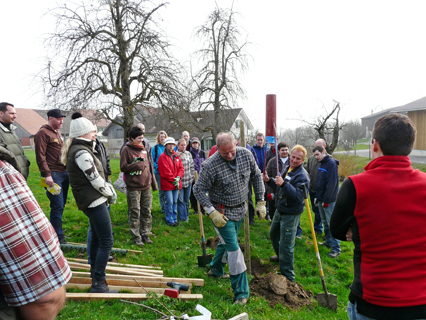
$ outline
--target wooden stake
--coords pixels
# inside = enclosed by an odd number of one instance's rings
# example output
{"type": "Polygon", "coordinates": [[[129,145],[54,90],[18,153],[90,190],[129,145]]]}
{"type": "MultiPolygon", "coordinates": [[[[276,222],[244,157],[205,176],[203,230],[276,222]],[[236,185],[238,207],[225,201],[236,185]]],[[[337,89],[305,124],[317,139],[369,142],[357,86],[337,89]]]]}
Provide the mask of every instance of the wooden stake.
{"type": "MultiPolygon", "coordinates": [[[[121,291],[125,290],[130,291],[134,293],[146,293],[146,291],[151,292],[153,292],[163,294],[165,290],[165,288],[149,288],[143,287],[145,288],[130,286],[122,286],[112,285],[109,280],[108,282],[108,286],[110,290],[116,290],[121,291]]],[[[67,289],[75,288],[81,290],[86,290],[90,288],[92,283],[88,284],[82,284],[70,283],[70,282],[65,285],[66,290],[67,289]]],[[[191,292],[190,290],[186,291],[181,291],[182,294],[190,294],[191,292]]]]}
{"type": "MultiPolygon", "coordinates": [[[[145,281],[137,280],[138,282],[137,284],[133,279],[129,280],[113,279],[107,279],[108,285],[111,285],[127,287],[140,287],[138,283],[144,287],[147,288],[167,288],[166,282],[150,281],[145,281]]],[[[76,277],[74,272],[72,277],[69,282],[69,283],[76,284],[80,284],[91,285],[92,281],[91,278],[87,277],[76,277]]],[[[192,288],[192,284],[190,282],[188,285],[190,289],[192,288]]]]}
{"type": "MultiPolygon", "coordinates": [[[[134,294],[128,293],[124,294],[116,293],[70,293],[66,292],[66,300],[81,301],[104,300],[112,300],[123,299],[131,301],[140,301],[149,299],[146,294],[134,294]]],[[[203,294],[180,294],[178,300],[194,300],[203,299],[203,294]]],[[[158,294],[157,297],[162,297],[162,294],[158,294]]]]}
{"type": "MultiPolygon", "coordinates": [[[[151,271],[146,270],[146,272],[159,273],[163,274],[163,272],[161,269],[161,267],[153,266],[140,265],[130,264],[126,264],[114,262],[108,262],[108,266],[115,266],[128,268],[135,269],[154,269],[151,271]]],[[[70,258],[66,257],[67,261],[71,261],[85,264],[86,263],[87,265],[87,259],[70,258]]]]}
{"type": "MultiPolygon", "coordinates": [[[[251,262],[250,241],[250,235],[249,214],[249,210],[247,210],[245,215],[244,224],[244,235],[245,239],[244,240],[245,250],[244,254],[245,262],[247,269],[247,273],[251,275],[251,262]]],[[[240,128],[240,147],[246,148],[245,135],[245,128],[244,123],[245,122],[241,121],[239,122],[240,128]]],[[[248,207],[248,203],[247,204],[247,209],[248,207]]],[[[248,198],[247,201],[248,202],[248,198]]]]}
{"type": "MultiPolygon", "coordinates": [[[[162,275],[155,274],[146,272],[134,271],[122,268],[110,267],[107,266],[105,270],[111,273],[120,274],[134,275],[150,277],[162,277],[162,275]]],[[[78,270],[90,270],[91,266],[87,264],[83,264],[75,262],[68,261],[68,265],[69,265],[71,269],[78,270]]]]}
{"type": "MultiPolygon", "coordinates": [[[[119,248],[113,248],[111,249],[120,250],[127,250],[128,252],[137,253],[143,253],[142,251],[138,250],[125,249],[119,248]]],[[[70,242],[66,242],[69,244],[84,246],[87,246],[87,244],[83,243],[78,243],[70,242]]]]}
{"type": "MultiPolygon", "coordinates": [[[[183,278],[161,277],[151,277],[132,275],[109,274],[106,274],[106,279],[129,280],[135,279],[139,282],[140,281],[167,282],[177,282],[185,284],[191,284],[191,283],[195,286],[204,286],[204,279],[190,278],[183,278]]],[[[90,273],[86,272],[79,272],[75,271],[77,272],[73,272],[73,276],[80,277],[90,277],[90,273]]]]}

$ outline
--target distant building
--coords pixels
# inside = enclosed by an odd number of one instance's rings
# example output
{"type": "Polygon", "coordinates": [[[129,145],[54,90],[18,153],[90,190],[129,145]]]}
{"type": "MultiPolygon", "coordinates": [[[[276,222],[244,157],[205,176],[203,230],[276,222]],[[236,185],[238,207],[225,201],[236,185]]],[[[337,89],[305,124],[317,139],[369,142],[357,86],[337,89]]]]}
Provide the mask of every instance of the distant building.
{"type": "MultiPolygon", "coordinates": [[[[155,139],[159,131],[164,130],[170,136],[176,139],[180,139],[182,131],[189,131],[191,138],[196,137],[200,139],[201,149],[208,150],[215,144],[211,132],[208,128],[213,126],[213,122],[214,113],[210,110],[202,112],[192,112],[179,114],[171,119],[163,113],[163,110],[149,107],[140,107],[135,108],[134,125],[141,122],[146,126],[145,138],[147,138],[153,147],[156,143],[155,139]]],[[[253,126],[242,108],[228,109],[220,111],[220,124],[223,131],[230,131],[239,137],[239,122],[244,121],[246,127],[246,131],[253,130],[253,126]]],[[[108,146],[110,154],[117,154],[123,144],[125,137],[124,129],[121,126],[111,122],[108,127],[104,130],[103,134],[108,137],[108,146]]],[[[118,117],[114,120],[121,122],[121,117],[118,117]]]]}
{"type": "Polygon", "coordinates": [[[36,112],[35,110],[31,109],[15,108],[17,114],[17,118],[14,122],[14,126],[16,126],[15,130],[17,134],[21,141],[22,146],[30,147],[34,147],[34,136],[38,131],[40,127],[46,123],[45,119],[36,112]]]}
{"type": "Polygon", "coordinates": [[[406,115],[412,120],[417,131],[417,135],[414,147],[415,150],[426,150],[426,97],[422,98],[401,106],[387,109],[377,113],[372,114],[368,116],[361,118],[363,128],[365,128],[368,138],[371,137],[371,133],[373,129],[375,121],[382,116],[386,114],[393,113],[401,113],[406,115]]]}

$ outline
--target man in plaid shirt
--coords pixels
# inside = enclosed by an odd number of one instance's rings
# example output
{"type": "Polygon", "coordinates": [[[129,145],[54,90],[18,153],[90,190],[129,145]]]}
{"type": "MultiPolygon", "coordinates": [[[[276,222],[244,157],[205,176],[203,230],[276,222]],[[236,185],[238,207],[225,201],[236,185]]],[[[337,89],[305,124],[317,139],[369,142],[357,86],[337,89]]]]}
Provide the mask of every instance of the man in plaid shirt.
{"type": "Polygon", "coordinates": [[[262,175],[251,152],[245,148],[237,147],[234,137],[229,133],[219,133],[216,139],[218,151],[202,163],[202,168],[197,181],[194,186],[194,195],[205,209],[208,216],[212,221],[215,229],[220,239],[220,243],[217,247],[215,256],[210,266],[209,276],[224,278],[230,278],[235,297],[235,304],[246,305],[249,295],[249,287],[246,272],[246,267],[243,254],[238,246],[238,233],[247,208],[248,182],[252,181],[257,202],[256,210],[259,214],[259,220],[264,219],[266,215],[266,210],[264,198],[264,187],[262,175]],[[224,264],[223,259],[226,252],[230,276],[224,274],[224,264]]]}
{"type": "Polygon", "coordinates": [[[15,310],[19,319],[54,319],[65,303],[65,285],[70,279],[72,274],[60,248],[59,242],[56,233],[35,199],[23,176],[6,161],[0,160],[0,319],[15,319],[15,310]]]}

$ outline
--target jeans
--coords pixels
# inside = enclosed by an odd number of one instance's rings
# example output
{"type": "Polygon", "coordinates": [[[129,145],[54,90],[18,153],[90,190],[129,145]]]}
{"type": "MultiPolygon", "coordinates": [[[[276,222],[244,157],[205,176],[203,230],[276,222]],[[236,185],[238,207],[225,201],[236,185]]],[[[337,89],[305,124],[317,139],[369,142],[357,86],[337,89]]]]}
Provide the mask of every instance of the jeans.
{"type": "Polygon", "coordinates": [[[166,222],[169,226],[170,225],[177,222],[177,201],[179,190],[167,190],[169,191],[164,191],[165,205],[165,210],[166,222]]]}
{"type": "Polygon", "coordinates": [[[91,262],[91,269],[93,272],[93,277],[98,281],[105,280],[105,270],[111,250],[113,246],[113,241],[111,221],[107,206],[105,201],[104,203],[93,208],[88,208],[83,211],[89,219],[92,235],[90,246],[91,262]]]}
{"type": "Polygon", "coordinates": [[[165,202],[164,193],[162,189],[161,188],[161,182],[160,175],[159,173],[155,173],[155,178],[157,183],[158,189],[158,193],[161,210],[161,212],[165,213],[165,202]]]}
{"type": "MultiPolygon", "coordinates": [[[[88,264],[91,264],[90,251],[90,247],[92,236],[92,231],[90,223],[89,222],[89,227],[87,239],[87,250],[88,260],[88,264]]],[[[110,213],[111,205],[109,205],[107,206],[108,210],[109,215],[110,213]]]]}
{"type": "Polygon", "coordinates": [[[295,281],[294,266],[294,250],[297,227],[300,222],[301,214],[293,215],[282,215],[276,210],[271,224],[270,233],[270,237],[274,251],[279,258],[280,270],[281,274],[285,276],[289,280],[293,282],[295,281]]]}
{"type": "Polygon", "coordinates": [[[323,227],[320,214],[319,212],[319,208],[318,207],[314,205],[314,200],[316,197],[316,192],[309,190],[310,199],[312,210],[314,213],[315,214],[314,227],[315,232],[321,234],[323,233],[323,227]]]}
{"type": "MultiPolygon", "coordinates": [[[[349,301],[348,303],[347,310],[349,320],[378,320],[359,314],[357,311],[357,305],[355,301],[355,304],[354,304],[349,301]]],[[[415,319],[418,320],[426,320],[426,319],[415,319]]]]}
{"type": "Polygon", "coordinates": [[[180,189],[179,192],[177,206],[177,210],[179,215],[179,219],[182,221],[188,221],[189,213],[189,201],[191,190],[191,185],[192,187],[191,183],[188,187],[180,189]]]}
{"type": "Polygon", "coordinates": [[[224,267],[226,263],[224,261],[224,255],[226,255],[229,267],[229,272],[231,284],[234,293],[235,299],[245,298],[249,298],[249,286],[246,271],[246,267],[244,261],[244,257],[240,249],[238,242],[238,233],[244,217],[239,221],[235,221],[229,220],[224,227],[219,228],[215,226],[213,226],[220,239],[220,241],[216,249],[215,255],[213,260],[210,264],[210,269],[216,276],[220,276],[224,274],[224,267]]]}
{"type": "Polygon", "coordinates": [[[325,238],[325,242],[327,246],[331,246],[332,252],[336,252],[340,253],[341,250],[340,245],[340,240],[338,240],[332,237],[329,226],[330,222],[331,215],[333,211],[335,204],[335,202],[330,203],[328,207],[326,208],[323,207],[323,202],[318,201],[318,206],[321,218],[324,228],[325,238]]]}
{"type": "Polygon", "coordinates": [[[64,209],[67,199],[69,185],[68,172],[58,172],[52,171],[51,174],[53,180],[60,188],[61,186],[61,191],[59,195],[52,195],[50,192],[46,191],[46,194],[50,201],[50,209],[51,207],[50,216],[50,221],[58,237],[59,241],[64,240],[64,235],[62,227],[62,218],[64,209]]]}

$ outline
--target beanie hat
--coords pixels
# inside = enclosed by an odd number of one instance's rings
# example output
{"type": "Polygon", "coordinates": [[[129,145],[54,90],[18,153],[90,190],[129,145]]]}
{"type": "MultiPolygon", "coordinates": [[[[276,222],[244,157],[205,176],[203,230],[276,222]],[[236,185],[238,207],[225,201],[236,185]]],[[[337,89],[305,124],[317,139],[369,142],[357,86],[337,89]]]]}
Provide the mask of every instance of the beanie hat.
{"type": "Polygon", "coordinates": [[[82,117],[81,113],[77,112],[72,115],[72,119],[70,125],[70,132],[69,136],[70,138],[74,138],[82,136],[90,132],[92,132],[96,130],[92,122],[86,118],[82,117]]]}
{"type": "Polygon", "coordinates": [[[176,145],[175,139],[173,137],[170,137],[166,138],[164,142],[164,146],[166,146],[168,144],[172,144],[176,145]]]}

